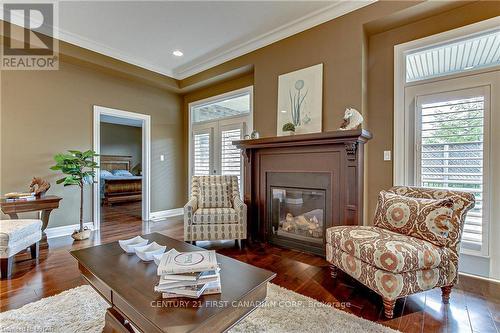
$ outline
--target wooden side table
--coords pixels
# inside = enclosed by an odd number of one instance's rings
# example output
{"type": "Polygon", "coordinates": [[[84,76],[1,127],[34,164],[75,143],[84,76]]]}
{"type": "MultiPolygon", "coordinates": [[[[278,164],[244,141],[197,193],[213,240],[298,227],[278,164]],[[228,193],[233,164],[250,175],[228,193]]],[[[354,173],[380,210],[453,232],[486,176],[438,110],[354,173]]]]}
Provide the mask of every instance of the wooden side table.
{"type": "Polygon", "coordinates": [[[42,233],[47,228],[51,211],[59,207],[59,203],[62,198],[57,196],[51,195],[45,195],[47,196],[42,196],[33,200],[10,200],[4,198],[0,199],[0,208],[4,214],[8,214],[11,219],[18,219],[18,213],[30,212],[37,211],[41,211],[42,229],[42,233]]]}

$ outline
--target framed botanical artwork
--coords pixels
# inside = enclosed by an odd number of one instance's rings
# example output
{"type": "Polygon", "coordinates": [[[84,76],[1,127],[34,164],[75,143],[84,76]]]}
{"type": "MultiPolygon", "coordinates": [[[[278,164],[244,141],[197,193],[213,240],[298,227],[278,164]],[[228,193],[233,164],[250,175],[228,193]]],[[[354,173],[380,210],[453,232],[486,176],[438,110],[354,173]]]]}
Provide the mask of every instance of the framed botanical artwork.
{"type": "Polygon", "coordinates": [[[295,133],[300,134],[322,132],[322,95],[323,73],[323,64],[320,64],[278,76],[278,99],[277,122],[277,135],[280,136],[295,133]]]}

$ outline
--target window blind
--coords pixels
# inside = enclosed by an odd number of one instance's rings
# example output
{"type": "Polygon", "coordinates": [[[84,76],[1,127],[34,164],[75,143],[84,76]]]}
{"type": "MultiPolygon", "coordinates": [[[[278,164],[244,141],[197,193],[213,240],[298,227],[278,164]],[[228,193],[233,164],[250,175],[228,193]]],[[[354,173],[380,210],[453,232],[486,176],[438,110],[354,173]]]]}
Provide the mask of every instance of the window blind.
{"type": "MultiPolygon", "coordinates": [[[[240,181],[241,169],[241,151],[232,144],[232,141],[240,140],[241,136],[241,129],[237,129],[225,130],[221,131],[222,142],[221,157],[221,175],[233,175],[238,176],[238,180],[240,181]]],[[[241,190],[241,184],[239,184],[240,188],[241,190]]]]}
{"type": "Polygon", "coordinates": [[[420,109],[420,144],[417,148],[420,184],[425,187],[451,189],[471,192],[476,196],[476,207],[467,214],[462,240],[472,245],[473,249],[480,250],[483,236],[484,164],[484,95],[476,97],[450,100],[435,103],[421,104],[420,109]]]}
{"type": "Polygon", "coordinates": [[[201,133],[199,134],[194,134],[194,167],[193,174],[196,176],[210,175],[210,133],[201,133]]]}

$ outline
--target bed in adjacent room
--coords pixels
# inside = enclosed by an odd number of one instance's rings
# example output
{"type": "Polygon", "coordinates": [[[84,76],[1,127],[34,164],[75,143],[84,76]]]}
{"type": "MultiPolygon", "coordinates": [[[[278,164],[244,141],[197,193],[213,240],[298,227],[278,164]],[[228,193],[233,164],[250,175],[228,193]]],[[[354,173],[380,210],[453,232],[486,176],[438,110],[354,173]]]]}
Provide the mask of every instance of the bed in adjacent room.
{"type": "Polygon", "coordinates": [[[111,205],[115,203],[133,202],[142,200],[142,176],[132,174],[131,167],[132,156],[102,155],[100,157],[100,179],[101,199],[102,205],[111,205]]]}

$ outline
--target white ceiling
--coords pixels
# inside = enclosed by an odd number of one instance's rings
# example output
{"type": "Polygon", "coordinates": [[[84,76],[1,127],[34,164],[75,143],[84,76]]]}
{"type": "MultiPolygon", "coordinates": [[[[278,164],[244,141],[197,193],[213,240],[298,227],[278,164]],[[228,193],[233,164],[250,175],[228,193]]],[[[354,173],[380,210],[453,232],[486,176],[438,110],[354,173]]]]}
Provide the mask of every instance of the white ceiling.
{"type": "Polygon", "coordinates": [[[360,1],[276,1],[272,2],[252,1],[217,2],[167,1],[65,1],[59,2],[59,35],[60,39],[177,79],[181,79],[304,30],[371,3],[373,0],[360,1]],[[177,48],[184,53],[184,57],[176,57],[171,54],[177,48]]]}

